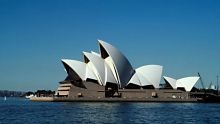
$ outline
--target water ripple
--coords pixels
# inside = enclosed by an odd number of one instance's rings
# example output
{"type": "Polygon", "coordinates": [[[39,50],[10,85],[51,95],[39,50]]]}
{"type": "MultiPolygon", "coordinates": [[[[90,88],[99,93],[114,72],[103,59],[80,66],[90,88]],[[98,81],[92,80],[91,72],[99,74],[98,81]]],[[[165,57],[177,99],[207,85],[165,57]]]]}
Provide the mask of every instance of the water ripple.
{"type": "Polygon", "coordinates": [[[112,123],[124,123],[128,124],[141,123],[157,123],[161,124],[166,123],[177,123],[179,124],[188,123],[192,124],[197,123],[201,124],[206,123],[220,123],[220,104],[213,104],[191,103],[61,103],[39,102],[32,102],[25,99],[14,98],[10,98],[6,101],[0,101],[0,123],[20,124],[26,123],[30,124],[47,123],[87,123],[96,124],[103,123],[107,124],[112,123]]]}

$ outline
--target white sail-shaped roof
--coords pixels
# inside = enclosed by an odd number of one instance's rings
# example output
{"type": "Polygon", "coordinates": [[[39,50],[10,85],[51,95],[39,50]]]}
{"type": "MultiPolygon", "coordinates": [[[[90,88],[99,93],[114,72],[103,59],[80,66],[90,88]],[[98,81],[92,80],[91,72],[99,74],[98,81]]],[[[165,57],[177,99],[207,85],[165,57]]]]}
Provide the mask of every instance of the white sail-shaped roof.
{"type": "Polygon", "coordinates": [[[137,73],[135,73],[130,80],[128,84],[134,84],[140,86],[142,86],[142,84],[141,84],[137,73]]]}
{"type": "MultiPolygon", "coordinates": [[[[85,52],[83,52],[84,56],[90,61],[87,63],[90,68],[91,69],[92,69],[98,80],[101,85],[104,85],[105,83],[105,65],[104,60],[100,57],[91,53],[85,52]]],[[[87,61],[86,59],[85,62],[87,61]]]]}
{"type": "Polygon", "coordinates": [[[90,70],[92,70],[92,71],[96,78],[99,84],[102,85],[104,84],[100,75],[99,76],[99,72],[95,66],[92,62],[88,62],[87,65],[90,70]]]}
{"type": "Polygon", "coordinates": [[[106,62],[105,64],[105,84],[104,84],[105,86],[107,82],[110,83],[114,83],[118,85],[119,85],[116,80],[108,64],[106,62]]]}
{"type": "Polygon", "coordinates": [[[92,68],[91,70],[88,64],[86,66],[86,79],[90,79],[97,80],[97,78],[92,70],[92,68]]]}
{"type": "Polygon", "coordinates": [[[116,81],[120,86],[120,81],[119,81],[117,72],[115,68],[114,63],[111,58],[112,57],[108,57],[104,59],[106,64],[109,66],[111,71],[112,71],[113,75],[116,80],[116,81]]]}
{"type": "MultiPolygon", "coordinates": [[[[86,64],[82,62],[74,60],[64,59],[60,60],[67,65],[76,73],[73,75],[81,79],[82,80],[86,80],[86,64]]],[[[68,70],[65,71],[68,72],[68,70]]]]}
{"type": "Polygon", "coordinates": [[[177,87],[184,87],[187,92],[188,90],[188,92],[192,90],[193,87],[199,79],[199,77],[185,77],[187,78],[178,79],[177,81],[177,85],[181,84],[180,85],[180,86],[177,87]]]}
{"type": "Polygon", "coordinates": [[[147,78],[142,75],[143,74],[136,71],[137,76],[138,74],[138,78],[139,80],[141,85],[139,86],[145,86],[154,85],[151,83],[150,82],[147,78]]]}
{"type": "Polygon", "coordinates": [[[177,80],[169,77],[165,77],[164,75],[164,80],[168,82],[172,87],[174,89],[180,88],[184,88],[185,90],[189,92],[191,91],[193,87],[199,79],[199,77],[194,76],[196,77],[188,77],[182,78],[177,80]]]}
{"type": "Polygon", "coordinates": [[[91,51],[91,53],[100,57],[102,56],[98,53],[93,51],[91,51]]]}
{"type": "Polygon", "coordinates": [[[150,83],[155,87],[153,88],[159,88],[160,80],[161,80],[162,72],[163,67],[159,65],[145,65],[147,66],[143,66],[137,69],[136,68],[136,72],[137,72],[143,75],[149,82],[150,83]]]}
{"type": "Polygon", "coordinates": [[[177,80],[169,77],[163,76],[165,81],[169,83],[173,89],[177,89],[177,85],[176,84],[177,80]]]}
{"type": "Polygon", "coordinates": [[[99,45],[100,49],[101,57],[104,59],[110,56],[112,60],[115,70],[117,74],[117,78],[115,78],[119,81],[121,88],[125,87],[133,75],[134,73],[134,71],[130,63],[124,55],[117,49],[110,44],[107,43],[101,40],[97,40],[99,41],[99,45]]]}
{"type": "MultiPolygon", "coordinates": [[[[113,46],[112,45],[98,39],[100,51],[100,54],[95,52],[91,51],[91,53],[85,52],[83,52],[84,56],[84,63],[79,61],[66,59],[62,59],[62,62],[65,68],[65,70],[68,74],[67,80],[86,81],[86,79],[91,79],[96,80],[100,83],[98,84],[105,86],[107,82],[112,83],[118,84],[120,88],[124,88],[127,85],[131,83],[134,84],[141,86],[146,86],[153,85],[155,89],[156,88],[159,88],[163,67],[159,65],[149,65],[143,66],[135,70],[132,67],[130,63],[124,55],[117,49],[113,46]]],[[[190,77],[182,78],[177,80],[169,77],[164,76],[164,80],[170,84],[173,89],[181,88],[182,87],[187,91],[191,91],[193,87],[196,83],[198,81],[199,77],[190,77]]]]}

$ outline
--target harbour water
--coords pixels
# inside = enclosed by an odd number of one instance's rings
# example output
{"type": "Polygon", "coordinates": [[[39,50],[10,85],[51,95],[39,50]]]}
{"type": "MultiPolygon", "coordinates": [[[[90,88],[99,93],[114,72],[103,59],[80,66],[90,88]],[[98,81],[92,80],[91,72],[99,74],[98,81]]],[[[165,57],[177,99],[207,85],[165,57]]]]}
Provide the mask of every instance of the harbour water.
{"type": "Polygon", "coordinates": [[[209,104],[205,103],[79,103],[81,102],[75,103],[49,102],[32,102],[26,99],[22,98],[8,98],[5,101],[3,97],[0,100],[0,123],[6,124],[19,123],[26,123],[30,124],[35,123],[68,123],[72,124],[85,123],[91,123],[95,124],[100,123],[118,123],[116,124],[124,123],[128,123],[132,124],[137,123],[193,123],[200,123],[198,124],[207,123],[220,123],[220,104],[216,103],[209,104]]]}

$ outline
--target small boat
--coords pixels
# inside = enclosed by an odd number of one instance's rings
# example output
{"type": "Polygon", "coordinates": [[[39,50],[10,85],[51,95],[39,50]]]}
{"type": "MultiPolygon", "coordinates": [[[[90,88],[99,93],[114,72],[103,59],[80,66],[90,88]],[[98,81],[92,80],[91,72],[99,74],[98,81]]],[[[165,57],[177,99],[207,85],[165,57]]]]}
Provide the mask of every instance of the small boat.
{"type": "Polygon", "coordinates": [[[5,95],[4,100],[5,102],[7,99],[5,95]]]}
{"type": "Polygon", "coordinates": [[[29,99],[33,97],[37,97],[35,95],[31,94],[27,96],[24,97],[28,99],[29,99]]]}

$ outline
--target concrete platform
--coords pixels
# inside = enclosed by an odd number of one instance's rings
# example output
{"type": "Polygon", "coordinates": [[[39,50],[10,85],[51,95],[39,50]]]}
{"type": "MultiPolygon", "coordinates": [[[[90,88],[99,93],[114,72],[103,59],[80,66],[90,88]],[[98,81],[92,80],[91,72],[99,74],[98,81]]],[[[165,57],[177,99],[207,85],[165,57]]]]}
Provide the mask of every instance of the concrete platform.
{"type": "Polygon", "coordinates": [[[54,100],[54,98],[52,97],[31,97],[30,100],[32,101],[45,102],[53,102],[54,100]]]}

